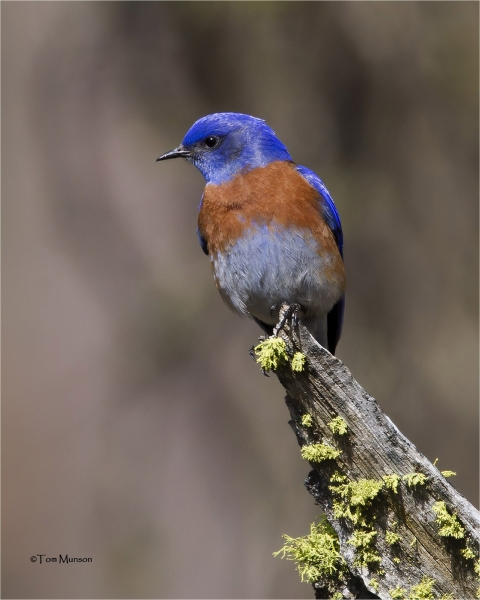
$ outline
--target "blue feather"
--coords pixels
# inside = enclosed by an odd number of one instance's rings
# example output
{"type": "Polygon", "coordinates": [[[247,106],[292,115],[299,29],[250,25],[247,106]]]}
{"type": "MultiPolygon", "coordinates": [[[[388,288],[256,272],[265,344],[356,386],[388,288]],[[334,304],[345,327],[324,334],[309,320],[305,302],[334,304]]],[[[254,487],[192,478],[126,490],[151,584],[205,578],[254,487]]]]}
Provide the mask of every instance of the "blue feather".
{"type": "Polygon", "coordinates": [[[274,161],[292,161],[288,151],[282,142],[278,139],[273,131],[263,120],[239,113],[217,113],[201,118],[192,126],[183,139],[182,146],[190,153],[186,158],[196,166],[204,176],[207,183],[221,184],[230,180],[241,172],[246,172],[255,168],[263,167],[274,161]],[[209,136],[215,136],[218,140],[218,146],[213,149],[205,148],[204,141],[209,136]]]}
{"type": "MultiPolygon", "coordinates": [[[[307,182],[319,192],[322,200],[320,208],[323,216],[334,236],[340,253],[343,259],[343,233],[339,214],[332,198],[322,180],[311,170],[303,166],[297,165],[296,169],[304,178],[307,182]]],[[[345,294],[334,306],[327,315],[327,334],[329,350],[333,355],[341,334],[343,325],[345,305],[345,294]]]]}
{"type": "Polygon", "coordinates": [[[333,200],[324,183],[313,171],[301,165],[297,165],[296,169],[304,178],[307,182],[319,192],[323,201],[320,208],[323,216],[334,236],[340,253],[343,259],[343,235],[340,217],[333,200]]]}

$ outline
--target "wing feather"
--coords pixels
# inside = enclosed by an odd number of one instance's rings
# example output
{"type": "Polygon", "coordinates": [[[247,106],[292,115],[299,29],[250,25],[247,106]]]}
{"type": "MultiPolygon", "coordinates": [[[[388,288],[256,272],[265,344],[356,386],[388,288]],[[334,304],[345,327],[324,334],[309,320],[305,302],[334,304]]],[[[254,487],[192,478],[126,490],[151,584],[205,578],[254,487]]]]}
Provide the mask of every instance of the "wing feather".
{"type": "MultiPolygon", "coordinates": [[[[295,168],[304,178],[307,182],[319,192],[321,198],[320,203],[320,210],[326,222],[333,234],[340,253],[343,259],[343,233],[339,214],[332,198],[322,180],[312,171],[305,167],[299,165],[295,168]]],[[[329,350],[333,355],[340,338],[343,324],[345,301],[345,294],[333,307],[327,316],[327,337],[329,350]]]]}

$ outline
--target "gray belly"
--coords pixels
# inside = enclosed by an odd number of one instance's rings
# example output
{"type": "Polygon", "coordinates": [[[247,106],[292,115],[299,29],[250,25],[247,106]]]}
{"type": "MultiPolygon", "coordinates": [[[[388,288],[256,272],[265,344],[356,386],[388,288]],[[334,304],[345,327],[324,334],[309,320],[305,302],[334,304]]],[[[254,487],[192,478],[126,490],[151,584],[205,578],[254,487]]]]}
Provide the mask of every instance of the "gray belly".
{"type": "Polygon", "coordinates": [[[224,252],[211,256],[215,281],[222,297],[233,309],[243,314],[249,314],[268,324],[276,324],[278,317],[278,310],[271,310],[283,302],[300,304],[304,318],[314,318],[328,312],[343,294],[339,281],[331,281],[331,265],[335,257],[318,253],[318,245],[307,230],[283,229],[270,230],[267,226],[262,226],[241,237],[229,248],[224,252]],[[330,271],[330,278],[326,277],[326,271],[330,271]]]}

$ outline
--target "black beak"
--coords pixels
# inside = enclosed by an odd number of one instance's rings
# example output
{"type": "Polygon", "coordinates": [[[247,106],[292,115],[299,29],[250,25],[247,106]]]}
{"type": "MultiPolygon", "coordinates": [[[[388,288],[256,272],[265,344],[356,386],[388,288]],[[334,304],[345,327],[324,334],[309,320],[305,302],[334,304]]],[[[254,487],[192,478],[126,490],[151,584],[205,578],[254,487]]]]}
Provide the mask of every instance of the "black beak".
{"type": "Polygon", "coordinates": [[[181,157],[187,158],[190,154],[190,152],[181,145],[176,148],[162,155],[156,159],[157,163],[159,161],[181,157]]]}

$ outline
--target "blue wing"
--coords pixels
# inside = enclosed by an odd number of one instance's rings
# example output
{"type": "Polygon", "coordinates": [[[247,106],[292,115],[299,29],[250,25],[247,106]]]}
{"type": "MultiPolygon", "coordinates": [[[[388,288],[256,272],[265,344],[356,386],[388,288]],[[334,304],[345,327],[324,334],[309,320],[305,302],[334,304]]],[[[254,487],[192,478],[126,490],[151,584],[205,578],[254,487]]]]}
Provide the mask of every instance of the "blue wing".
{"type": "MultiPolygon", "coordinates": [[[[304,178],[308,183],[318,191],[321,197],[320,209],[325,220],[333,234],[340,253],[343,259],[343,235],[340,217],[333,200],[321,179],[311,170],[303,166],[297,165],[296,169],[304,178]]],[[[345,295],[333,307],[327,316],[327,335],[329,350],[334,355],[336,346],[340,338],[342,329],[345,303],[345,295]]]]}
{"type": "Polygon", "coordinates": [[[343,235],[340,217],[333,200],[322,180],[314,172],[307,168],[297,164],[296,169],[304,178],[307,182],[319,192],[323,200],[320,207],[322,214],[331,230],[334,236],[341,255],[343,259],[343,235]]]}

